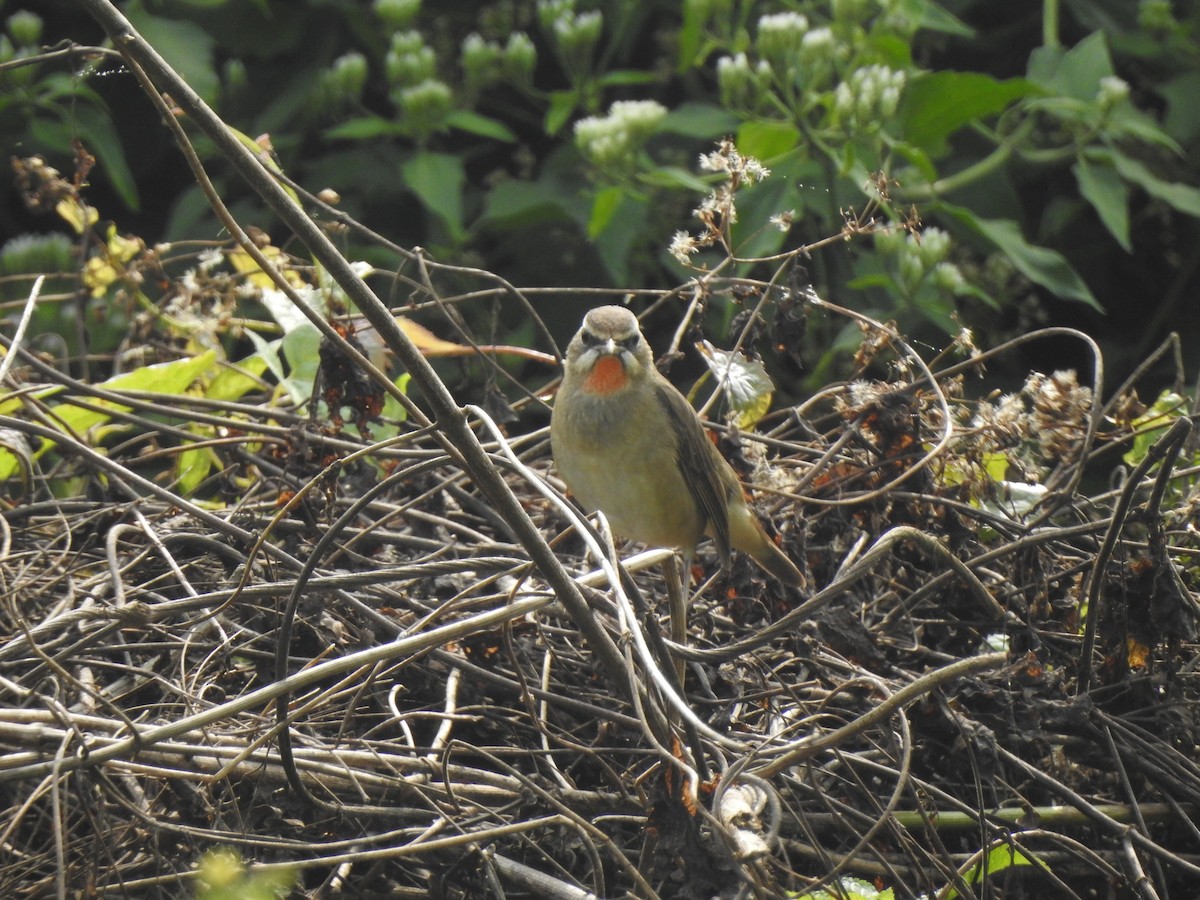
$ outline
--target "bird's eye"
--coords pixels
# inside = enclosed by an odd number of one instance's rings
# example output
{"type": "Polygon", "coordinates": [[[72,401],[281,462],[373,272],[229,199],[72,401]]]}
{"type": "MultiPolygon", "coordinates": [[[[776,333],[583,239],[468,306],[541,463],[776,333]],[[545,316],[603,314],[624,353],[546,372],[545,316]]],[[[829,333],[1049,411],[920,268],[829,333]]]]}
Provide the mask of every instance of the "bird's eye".
{"type": "Polygon", "coordinates": [[[634,334],[623,339],[619,343],[622,348],[632,351],[636,351],[639,341],[640,335],[634,334]]]}
{"type": "Polygon", "coordinates": [[[589,347],[595,346],[601,343],[601,339],[591,332],[586,331],[582,331],[580,336],[583,344],[589,347]]]}

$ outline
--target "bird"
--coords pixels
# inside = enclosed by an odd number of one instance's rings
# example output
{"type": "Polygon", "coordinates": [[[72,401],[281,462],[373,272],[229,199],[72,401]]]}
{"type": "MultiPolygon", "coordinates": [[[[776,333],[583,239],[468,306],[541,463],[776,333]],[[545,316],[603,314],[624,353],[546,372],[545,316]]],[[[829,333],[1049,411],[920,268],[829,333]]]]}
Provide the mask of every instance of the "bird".
{"type": "Polygon", "coordinates": [[[735,472],[709,438],[696,411],[676,387],[655,369],[651,350],[632,311],[619,305],[591,308],[567,348],[563,378],[551,413],[551,449],[557,470],[572,494],[588,511],[602,511],[616,534],[653,546],[680,549],[686,561],[705,534],[713,539],[723,567],[729,563],[732,548],[749,554],[760,567],[786,585],[803,588],[806,577],[768,535],[746,496],[735,472]]]}

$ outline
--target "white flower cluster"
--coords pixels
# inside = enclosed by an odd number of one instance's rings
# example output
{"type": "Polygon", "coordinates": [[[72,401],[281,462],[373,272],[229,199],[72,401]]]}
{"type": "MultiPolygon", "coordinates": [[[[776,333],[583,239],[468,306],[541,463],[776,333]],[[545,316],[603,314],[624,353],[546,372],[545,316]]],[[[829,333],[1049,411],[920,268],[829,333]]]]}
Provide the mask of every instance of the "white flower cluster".
{"type": "Polygon", "coordinates": [[[929,227],[918,233],[905,233],[896,229],[882,229],[874,233],[875,248],[879,254],[893,265],[898,273],[899,286],[908,295],[913,295],[925,280],[929,279],[935,288],[944,293],[956,295],[966,288],[965,279],[957,265],[946,260],[953,243],[948,233],[936,227],[929,227]]]}
{"type": "Polygon", "coordinates": [[[537,9],[539,21],[544,32],[551,38],[564,62],[579,65],[589,56],[599,40],[603,29],[603,15],[598,11],[575,12],[575,0],[540,0],[537,9]]]}
{"type": "MultiPolygon", "coordinates": [[[[770,175],[770,171],[756,159],[741,154],[731,140],[725,139],[714,152],[700,155],[699,167],[706,171],[723,173],[726,177],[701,203],[692,213],[704,225],[704,233],[698,236],[682,231],[676,232],[668,248],[669,253],[682,265],[690,265],[692,256],[702,248],[712,245],[723,239],[729,226],[737,221],[735,195],[738,189],[761,181],[770,175]]],[[[793,211],[772,218],[772,222],[784,230],[783,221],[790,227],[793,211]]]]}
{"type": "Polygon", "coordinates": [[[835,93],[835,109],[841,120],[863,127],[878,126],[896,114],[906,81],[906,74],[902,71],[893,70],[887,66],[876,64],[857,69],[851,74],[850,79],[839,84],[835,93]]]}
{"type": "Polygon", "coordinates": [[[754,50],[759,60],[753,63],[745,51],[719,58],[717,65],[717,76],[722,102],[733,108],[753,111],[772,108],[771,95],[778,90],[787,95],[799,89],[820,89],[831,77],[838,58],[845,55],[830,27],[810,28],[809,20],[802,14],[795,12],[783,12],[764,15],[759,19],[754,50]]]}
{"type": "Polygon", "coordinates": [[[743,51],[735,55],[721,57],[717,64],[718,87],[723,105],[731,109],[754,110],[764,103],[767,93],[772,71],[770,65],[765,59],[752,66],[747,56],[743,51]]]}
{"type": "Polygon", "coordinates": [[[409,87],[433,78],[436,74],[436,58],[433,48],[426,44],[424,38],[417,30],[396,31],[392,36],[385,59],[385,71],[389,85],[401,88],[409,87]]]}
{"type": "Polygon", "coordinates": [[[803,15],[796,12],[782,12],[762,16],[759,20],[756,46],[759,55],[777,71],[786,71],[800,56],[804,38],[809,30],[809,20],[803,15]]]}
{"type": "Polygon", "coordinates": [[[591,163],[601,168],[623,167],[632,161],[635,155],[669,111],[656,101],[641,101],[617,101],[612,104],[607,115],[588,117],[580,120],[575,124],[574,133],[576,144],[583,156],[591,163]]]}
{"type": "Polygon", "coordinates": [[[510,34],[506,44],[485,40],[480,34],[473,32],[464,39],[461,46],[461,65],[468,88],[475,89],[506,80],[524,86],[530,83],[537,60],[536,48],[527,33],[515,31],[510,34]]]}
{"type": "Polygon", "coordinates": [[[368,62],[364,55],[355,51],[351,51],[335,59],[332,64],[321,71],[309,96],[309,105],[316,111],[324,115],[334,116],[344,108],[359,101],[368,78],[368,62]]]}

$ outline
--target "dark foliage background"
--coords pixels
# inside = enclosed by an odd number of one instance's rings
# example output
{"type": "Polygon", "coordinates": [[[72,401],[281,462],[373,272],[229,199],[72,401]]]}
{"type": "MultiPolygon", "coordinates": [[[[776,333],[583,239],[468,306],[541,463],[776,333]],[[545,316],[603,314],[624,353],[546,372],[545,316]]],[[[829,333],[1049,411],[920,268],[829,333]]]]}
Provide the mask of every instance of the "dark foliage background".
{"type": "MultiPolygon", "coordinates": [[[[604,27],[571,50],[533,2],[394,3],[137,1],[120,5],[226,120],[249,136],[267,135],[283,170],[310,190],[335,189],[343,211],[405,246],[424,246],[444,262],[480,265],[522,285],[661,287],[676,284],[683,273],[664,251],[673,231],[687,228],[699,185],[681,176],[727,132],[778,173],[760,214],[797,207],[794,230],[754,246],[760,252],[837,233],[841,211],[864,205],[862,173],[879,170],[901,180],[885,217],[898,222],[913,205],[925,224],[949,229],[956,240],[948,256],[966,278],[966,288],[898,287],[870,238],[819,251],[807,271],[823,297],[898,322],[910,336],[940,347],[954,330],[952,311],[988,346],[1041,323],[1078,325],[1101,342],[1114,378],[1126,373],[1172,330],[1182,333],[1189,372],[1200,353],[1196,313],[1200,114],[1188,100],[1200,77],[1196,9],[1184,4],[1082,0],[1065,4],[950,2],[939,17],[923,2],[762,3],[670,2],[561,4],[564,19],[600,12],[604,27]],[[1086,75],[1095,94],[1106,55],[1129,95],[1118,101],[1146,127],[1140,132],[1116,127],[1062,77],[1057,84],[1075,110],[1033,92],[999,101],[951,84],[981,114],[936,125],[948,142],[913,150],[913,123],[921,111],[901,104],[897,115],[837,131],[828,108],[836,81],[805,74],[799,102],[786,114],[760,98],[735,100],[716,72],[721,55],[760,57],[757,19],[791,10],[835,25],[838,78],[880,61],[907,75],[906,95],[931,73],[979,73],[998,80],[1023,78],[1054,40],[1065,53],[1091,37],[1101,46],[1086,75]],[[971,216],[1015,223],[1030,245],[1058,252],[1080,278],[1031,278],[1011,266],[1011,254],[947,211],[914,173],[914,151],[943,179],[985,160],[1017,122],[1029,124],[1011,158],[944,197],[971,216]],[[599,160],[573,137],[572,124],[623,99],[655,100],[670,114],[617,160],[599,160]],[[528,56],[467,66],[462,43],[473,32],[498,49],[516,32],[528,36],[528,56]],[[399,97],[406,84],[431,80],[445,86],[444,106],[413,113],[399,97]],[[1115,148],[1158,178],[1157,193],[1114,171],[1103,156],[1115,148]],[[389,61],[392,34],[405,32],[427,57],[407,67],[389,61]],[[1082,196],[1077,168],[1084,157],[1098,163],[1094,194],[1082,196]],[[798,142],[761,124],[783,129],[800,124],[798,142]]],[[[10,72],[0,114],[5,157],[41,154],[66,173],[72,169],[70,139],[78,135],[100,159],[88,195],[104,217],[149,242],[218,237],[220,231],[171,142],[128,73],[103,64],[103,77],[71,77],[77,58],[10,72]],[[48,79],[67,81],[50,95],[48,79]]],[[[70,0],[6,4],[5,16],[39,15],[41,35],[7,53],[31,56],[38,46],[101,41],[95,25],[70,0]]],[[[799,396],[846,369],[853,336],[817,330],[804,350],[808,371],[781,375],[789,392],[799,396]]],[[[0,238],[62,230],[61,223],[26,212],[11,183],[0,184],[0,238]]],[[[993,373],[1086,366],[1075,344],[1035,343],[993,373]]],[[[217,186],[236,214],[269,231],[272,224],[218,165],[217,186]]],[[[587,300],[539,300],[556,334],[565,337],[587,300]]],[[[523,322],[506,312],[499,326],[511,343],[534,338],[523,322]]],[[[722,334],[729,315],[710,316],[708,330],[722,334]]],[[[364,248],[364,255],[386,268],[396,262],[364,248]]],[[[23,269],[10,252],[6,271],[23,269]]]]}

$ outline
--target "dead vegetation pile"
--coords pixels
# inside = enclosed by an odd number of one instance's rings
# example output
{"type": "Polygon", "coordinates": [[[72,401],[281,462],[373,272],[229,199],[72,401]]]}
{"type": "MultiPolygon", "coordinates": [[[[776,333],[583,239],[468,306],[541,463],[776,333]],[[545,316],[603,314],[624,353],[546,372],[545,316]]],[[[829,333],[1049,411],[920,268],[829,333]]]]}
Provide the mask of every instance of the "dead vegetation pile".
{"type": "MultiPolygon", "coordinates": [[[[963,378],[979,381],[985,354],[930,368],[885,327],[863,324],[873,361],[890,363],[894,378],[841,384],[726,443],[787,550],[817,587],[806,597],[775,584],[743,558],[722,574],[707,550],[700,553],[687,648],[666,647],[660,552],[609,554],[602,572],[585,555],[581,519],[556,491],[544,429],[509,439],[479,407],[459,414],[520,506],[502,513],[451,429],[410,419],[382,444],[278,405],[86,386],[16,347],[24,382],[65,386],[56,408],[101,409],[126,438],[96,442],[60,430],[40,400],[2,417],[5,449],[23,463],[0,516],[0,810],[0,892],[5,896],[177,896],[193,891],[196,868],[224,846],[255,866],[235,883],[248,887],[284,871],[310,896],[779,897],[823,887],[829,896],[869,896],[870,885],[893,896],[1164,896],[1200,882],[1196,634],[1195,446],[1185,409],[1135,410],[1129,385],[1106,404],[1068,372],[1033,377],[1014,395],[967,400],[963,378]],[[165,480],[163,463],[196,441],[190,425],[219,421],[212,474],[190,500],[165,480]],[[574,576],[591,630],[529,546],[519,512],[574,576]],[[690,660],[684,686],[673,683],[675,653],[690,660]]],[[[377,410],[325,348],[323,394],[367,427],[377,410]]],[[[829,305],[796,297],[810,315],[829,305]]]]}
{"type": "MultiPolygon", "coordinates": [[[[60,294],[31,292],[26,309],[89,296],[143,311],[127,348],[148,355],[102,383],[27,347],[24,316],[2,340],[0,422],[0,896],[264,896],[289,879],[307,896],[480,897],[1193,897],[1200,875],[1196,630],[1196,441],[1184,401],[1167,397],[1145,409],[1129,384],[1106,389],[1099,350],[1085,336],[1051,328],[1019,340],[1078,340],[1092,352],[1092,372],[1033,375],[1012,394],[990,396],[984,365],[1008,346],[925,360],[896,331],[788,285],[811,246],[768,260],[776,275],[755,283],[712,268],[680,290],[638,299],[653,319],[681,309],[676,344],[705,304],[746,303],[742,345],[798,347],[797,322],[826,317],[862,327],[861,380],[836,384],[724,441],[787,553],[808,572],[812,594],[785,591],[741,558],[723,573],[701,552],[686,648],[664,643],[662,552],[619,553],[557,492],[535,398],[506,432],[494,353],[453,330],[465,304],[531,307],[523,293],[484,272],[446,267],[366,232],[315,198],[285,189],[260,150],[229,130],[134,32],[120,21],[104,23],[180,145],[237,247],[153,247],[98,227],[80,195],[88,164],[72,182],[30,162],[19,169],[27,196],[88,232],[89,264],[60,294]],[[228,216],[182,129],[197,128],[312,256],[300,265],[228,216]],[[347,233],[396,257],[392,310],[371,293],[327,237],[347,233]],[[420,353],[464,356],[489,376],[480,406],[460,406],[420,353]],[[381,373],[373,362],[372,331],[412,382],[381,373]],[[439,342],[395,314],[418,315],[458,343],[439,342]],[[268,306],[275,322],[241,319],[244,300],[268,306]],[[236,361],[221,355],[242,336],[257,352],[236,361]],[[318,367],[313,415],[300,414],[318,367]]],[[[875,228],[864,214],[832,242],[875,228]]],[[[733,209],[705,240],[726,241],[733,209]]]]}

